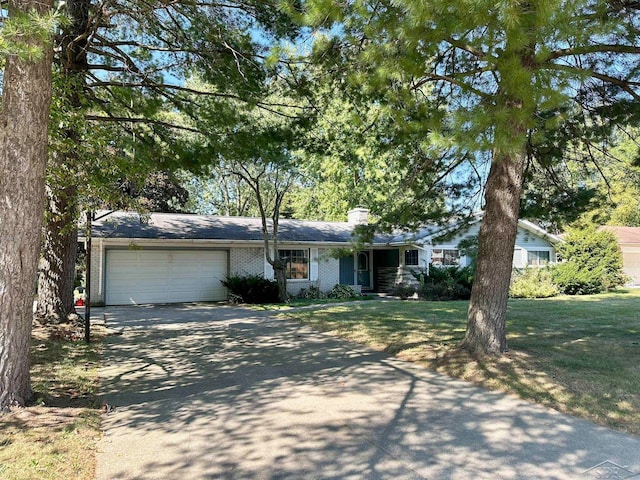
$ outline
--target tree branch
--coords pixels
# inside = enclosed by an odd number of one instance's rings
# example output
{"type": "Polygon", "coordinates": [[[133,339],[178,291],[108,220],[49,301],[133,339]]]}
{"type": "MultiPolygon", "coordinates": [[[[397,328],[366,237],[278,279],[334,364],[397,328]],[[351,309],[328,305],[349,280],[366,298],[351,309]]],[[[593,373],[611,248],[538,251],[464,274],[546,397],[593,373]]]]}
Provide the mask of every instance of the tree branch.
{"type": "Polygon", "coordinates": [[[579,75],[584,75],[585,73],[591,77],[619,87],[637,101],[640,101],[640,94],[635,91],[632,87],[640,87],[640,82],[625,80],[607,75],[591,70],[565,65],[560,65],[552,63],[546,65],[546,68],[554,70],[570,72],[579,75]]]}
{"type": "Polygon", "coordinates": [[[593,53],[617,53],[640,54],[640,46],[630,45],[601,44],[603,45],[595,45],[563,49],[552,52],[546,59],[547,61],[569,56],[576,56],[585,55],[593,53]]]}
{"type": "MultiPolygon", "coordinates": [[[[118,123],[122,122],[146,124],[151,124],[161,126],[172,129],[176,129],[204,135],[206,133],[191,127],[178,125],[158,120],[145,118],[133,117],[108,116],[90,115],[86,115],[85,119],[89,121],[110,122],[114,122],[118,123]]],[[[211,135],[208,131],[206,134],[211,135]]]]}

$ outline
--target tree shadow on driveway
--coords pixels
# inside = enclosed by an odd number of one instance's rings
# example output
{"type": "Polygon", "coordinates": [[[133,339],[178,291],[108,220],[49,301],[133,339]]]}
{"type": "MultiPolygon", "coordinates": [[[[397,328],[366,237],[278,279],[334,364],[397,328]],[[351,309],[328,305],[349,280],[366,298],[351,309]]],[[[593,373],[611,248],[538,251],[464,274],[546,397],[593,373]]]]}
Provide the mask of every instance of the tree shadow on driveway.
{"type": "Polygon", "coordinates": [[[108,322],[124,328],[124,335],[109,338],[101,371],[103,400],[116,408],[102,420],[105,434],[98,448],[98,479],[207,478],[336,478],[362,479],[391,478],[589,478],[598,471],[589,469],[606,461],[623,466],[627,473],[640,473],[640,463],[631,464],[640,450],[640,441],[497,393],[493,393],[336,339],[296,324],[270,318],[268,313],[226,306],[188,305],[167,307],[106,309],[108,322]]]}

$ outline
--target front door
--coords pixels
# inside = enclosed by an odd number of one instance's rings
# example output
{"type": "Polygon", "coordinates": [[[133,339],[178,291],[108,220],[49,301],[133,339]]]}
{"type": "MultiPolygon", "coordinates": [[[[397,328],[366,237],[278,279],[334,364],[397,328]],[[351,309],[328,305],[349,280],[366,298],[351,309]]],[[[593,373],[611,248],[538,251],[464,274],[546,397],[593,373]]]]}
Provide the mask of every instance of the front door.
{"type": "Polygon", "coordinates": [[[357,257],[357,270],[358,284],[362,286],[363,289],[371,289],[371,251],[364,251],[362,252],[358,252],[357,257]]]}

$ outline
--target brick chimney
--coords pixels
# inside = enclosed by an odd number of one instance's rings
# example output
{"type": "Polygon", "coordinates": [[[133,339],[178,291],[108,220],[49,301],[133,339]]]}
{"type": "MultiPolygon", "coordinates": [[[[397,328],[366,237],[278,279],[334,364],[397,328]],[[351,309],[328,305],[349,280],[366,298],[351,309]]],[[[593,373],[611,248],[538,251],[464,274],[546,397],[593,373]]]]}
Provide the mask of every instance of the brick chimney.
{"type": "Polygon", "coordinates": [[[347,212],[348,218],[348,223],[355,225],[364,225],[368,224],[368,220],[369,210],[361,207],[357,207],[347,212]]]}

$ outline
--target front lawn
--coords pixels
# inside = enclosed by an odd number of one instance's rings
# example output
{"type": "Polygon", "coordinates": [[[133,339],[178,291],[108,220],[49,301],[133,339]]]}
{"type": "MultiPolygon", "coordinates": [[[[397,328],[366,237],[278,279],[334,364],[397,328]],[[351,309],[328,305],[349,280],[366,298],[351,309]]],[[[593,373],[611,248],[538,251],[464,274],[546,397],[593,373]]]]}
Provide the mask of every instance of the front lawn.
{"type": "Polygon", "coordinates": [[[31,404],[25,408],[16,408],[8,413],[0,414],[0,478],[8,480],[55,480],[59,479],[90,480],[95,477],[95,445],[100,433],[100,410],[97,404],[99,351],[101,347],[100,337],[95,338],[96,342],[88,345],[81,341],[70,341],[59,338],[51,338],[50,328],[35,328],[32,342],[31,367],[32,388],[35,394],[31,404]]]}
{"type": "Polygon", "coordinates": [[[304,323],[316,328],[426,366],[452,376],[472,381],[490,388],[510,392],[532,401],[626,432],[640,435],[640,308],[640,289],[591,296],[575,297],[564,296],[547,299],[530,300],[512,299],[509,304],[507,326],[509,351],[500,359],[486,358],[474,359],[454,348],[464,336],[468,301],[450,302],[375,301],[281,312],[283,318],[304,323]]]}

